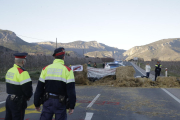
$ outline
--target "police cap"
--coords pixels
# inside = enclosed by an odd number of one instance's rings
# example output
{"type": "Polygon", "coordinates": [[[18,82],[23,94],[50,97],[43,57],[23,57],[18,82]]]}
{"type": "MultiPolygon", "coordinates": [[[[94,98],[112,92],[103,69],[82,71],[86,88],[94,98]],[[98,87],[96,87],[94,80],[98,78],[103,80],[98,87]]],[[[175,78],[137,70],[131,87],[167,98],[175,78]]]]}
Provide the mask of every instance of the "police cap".
{"type": "Polygon", "coordinates": [[[25,59],[28,54],[29,53],[16,53],[14,54],[15,58],[20,58],[25,59]]]}
{"type": "Polygon", "coordinates": [[[65,53],[65,49],[62,47],[60,47],[56,49],[55,48],[53,56],[55,56],[64,55],[65,53]]]}

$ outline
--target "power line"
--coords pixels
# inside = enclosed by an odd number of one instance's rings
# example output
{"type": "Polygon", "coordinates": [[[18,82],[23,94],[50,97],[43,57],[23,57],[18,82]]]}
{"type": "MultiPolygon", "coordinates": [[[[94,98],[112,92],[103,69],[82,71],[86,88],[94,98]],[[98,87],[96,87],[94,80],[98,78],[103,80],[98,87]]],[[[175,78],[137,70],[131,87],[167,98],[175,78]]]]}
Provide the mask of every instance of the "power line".
{"type": "Polygon", "coordinates": [[[36,38],[28,37],[29,36],[17,35],[20,36],[32,39],[40,40],[49,41],[54,41],[52,40],[48,40],[36,38]]]}

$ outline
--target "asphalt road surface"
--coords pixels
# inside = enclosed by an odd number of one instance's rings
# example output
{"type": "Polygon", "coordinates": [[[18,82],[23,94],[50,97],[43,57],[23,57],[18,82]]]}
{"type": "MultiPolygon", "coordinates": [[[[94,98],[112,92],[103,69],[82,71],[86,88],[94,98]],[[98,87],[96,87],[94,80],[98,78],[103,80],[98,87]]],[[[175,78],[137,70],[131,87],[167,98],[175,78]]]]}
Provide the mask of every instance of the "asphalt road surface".
{"type": "MultiPolygon", "coordinates": [[[[144,75],[140,72],[134,67],[135,71],[136,71],[134,77],[138,76],[142,76],[144,75]]],[[[131,66],[133,65],[129,62],[124,62],[122,63],[126,66],[131,66]]]]}
{"type": "MultiPolygon", "coordinates": [[[[77,101],[75,110],[73,114],[68,116],[68,120],[179,120],[180,118],[180,94],[179,96],[180,89],[176,88],[167,89],[157,88],[129,88],[123,87],[103,86],[76,86],[77,101]],[[164,91],[169,91],[170,93],[169,95],[164,91]],[[176,96],[176,100],[171,95],[176,96]]],[[[40,112],[35,111],[32,98],[28,103],[28,107],[26,110],[25,120],[39,120],[40,112]]],[[[4,118],[5,114],[5,103],[0,103],[0,120],[4,118]]],[[[141,76],[142,74],[136,70],[136,76],[141,76]]],[[[125,65],[131,65],[131,63],[126,62],[125,65]]]]}

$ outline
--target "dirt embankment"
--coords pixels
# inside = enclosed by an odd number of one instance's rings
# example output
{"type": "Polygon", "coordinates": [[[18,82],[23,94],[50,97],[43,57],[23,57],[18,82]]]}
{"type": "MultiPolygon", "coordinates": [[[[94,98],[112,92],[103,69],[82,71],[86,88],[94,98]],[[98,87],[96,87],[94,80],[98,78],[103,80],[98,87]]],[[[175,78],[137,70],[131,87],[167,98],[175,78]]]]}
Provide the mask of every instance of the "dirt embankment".
{"type": "Polygon", "coordinates": [[[87,65],[83,65],[83,71],[81,72],[74,72],[75,76],[75,78],[76,84],[91,85],[107,85],[117,87],[180,87],[180,81],[175,77],[157,77],[157,81],[156,82],[151,80],[152,79],[146,78],[134,78],[135,71],[133,67],[131,66],[126,66],[118,67],[116,70],[116,75],[112,76],[107,76],[101,79],[94,82],[90,82],[87,77],[87,65]]]}

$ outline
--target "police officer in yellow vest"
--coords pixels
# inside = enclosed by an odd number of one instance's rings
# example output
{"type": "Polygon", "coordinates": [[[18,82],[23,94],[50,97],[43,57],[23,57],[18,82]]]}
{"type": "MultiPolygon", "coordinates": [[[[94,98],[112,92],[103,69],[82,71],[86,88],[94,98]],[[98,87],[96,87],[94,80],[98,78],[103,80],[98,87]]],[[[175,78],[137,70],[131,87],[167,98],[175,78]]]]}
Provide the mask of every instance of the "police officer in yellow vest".
{"type": "Polygon", "coordinates": [[[14,54],[15,58],[15,63],[13,67],[9,69],[5,77],[6,81],[6,85],[8,96],[6,100],[6,113],[5,120],[24,120],[25,109],[27,108],[27,101],[29,100],[33,93],[32,90],[32,82],[30,77],[28,73],[23,67],[25,65],[26,61],[26,56],[29,54],[25,53],[16,53],[18,54],[14,54]]]}
{"type": "Polygon", "coordinates": [[[160,75],[162,65],[158,62],[157,63],[155,66],[155,82],[158,75],[159,77],[160,75]]]}
{"type": "Polygon", "coordinates": [[[65,53],[65,49],[61,47],[56,49],[55,50],[53,55],[55,59],[53,63],[43,68],[38,83],[35,93],[34,98],[34,104],[36,108],[37,111],[40,111],[40,108],[42,96],[43,96],[43,109],[40,118],[40,120],[52,120],[53,115],[55,114],[55,120],[67,120],[67,117],[66,108],[69,109],[68,113],[71,114],[73,113],[76,101],[75,85],[75,81],[73,71],[68,67],[64,65],[65,53]],[[67,103],[67,99],[69,100],[67,103]],[[66,104],[69,103],[68,105],[66,104]]]}

